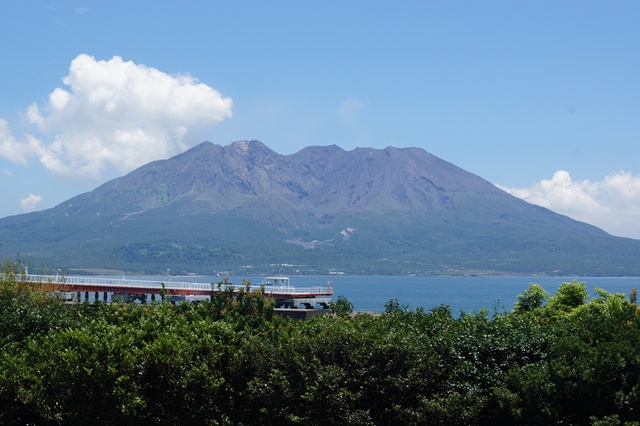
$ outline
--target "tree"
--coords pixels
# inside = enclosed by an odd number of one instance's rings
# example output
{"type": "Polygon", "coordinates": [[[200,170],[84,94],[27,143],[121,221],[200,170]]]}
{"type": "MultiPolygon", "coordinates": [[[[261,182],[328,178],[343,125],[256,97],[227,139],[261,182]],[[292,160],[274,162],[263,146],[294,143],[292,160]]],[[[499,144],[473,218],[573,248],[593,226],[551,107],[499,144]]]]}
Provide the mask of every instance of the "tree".
{"type": "Polygon", "coordinates": [[[344,318],[349,317],[353,310],[353,304],[347,300],[346,296],[339,296],[336,302],[331,301],[330,307],[333,314],[339,317],[344,318]]]}
{"type": "Polygon", "coordinates": [[[587,302],[588,294],[585,283],[574,280],[574,281],[567,283],[565,282],[561,284],[555,295],[550,298],[545,310],[551,315],[568,313],[579,306],[583,305],[587,302]]]}
{"type": "Polygon", "coordinates": [[[520,313],[525,312],[530,312],[542,308],[545,303],[549,298],[549,294],[544,288],[537,284],[529,284],[529,288],[523,292],[523,294],[518,295],[518,300],[515,304],[514,312],[520,313]]]}
{"type": "Polygon", "coordinates": [[[161,298],[162,302],[164,302],[168,295],[169,297],[170,295],[170,294],[168,290],[167,290],[164,282],[161,282],[161,289],[159,290],[159,294],[161,298]]]}
{"type": "Polygon", "coordinates": [[[390,299],[385,305],[385,313],[388,314],[396,314],[405,313],[409,310],[407,305],[400,305],[398,299],[390,299]]]}

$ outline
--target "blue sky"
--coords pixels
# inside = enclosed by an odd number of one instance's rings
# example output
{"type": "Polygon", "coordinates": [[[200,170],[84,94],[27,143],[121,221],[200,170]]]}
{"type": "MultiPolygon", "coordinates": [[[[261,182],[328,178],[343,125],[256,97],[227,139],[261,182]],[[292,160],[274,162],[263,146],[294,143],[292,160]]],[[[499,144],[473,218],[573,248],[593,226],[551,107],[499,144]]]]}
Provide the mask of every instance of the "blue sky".
{"type": "Polygon", "coordinates": [[[421,147],[527,200],[600,227],[615,235],[640,238],[640,20],[640,3],[636,1],[365,1],[226,1],[32,1],[0,2],[0,36],[3,41],[0,87],[0,177],[4,194],[0,199],[0,217],[49,208],[147,162],[168,157],[205,140],[224,145],[243,139],[259,139],[280,154],[290,154],[308,145],[337,145],[347,150],[357,147],[421,147]]]}

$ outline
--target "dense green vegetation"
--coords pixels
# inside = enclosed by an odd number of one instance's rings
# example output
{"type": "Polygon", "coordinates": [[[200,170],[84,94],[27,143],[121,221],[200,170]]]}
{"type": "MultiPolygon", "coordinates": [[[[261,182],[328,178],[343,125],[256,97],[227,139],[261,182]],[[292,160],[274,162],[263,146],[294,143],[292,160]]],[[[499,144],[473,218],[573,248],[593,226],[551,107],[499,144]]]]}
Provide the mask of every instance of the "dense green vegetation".
{"type": "Polygon", "coordinates": [[[335,315],[317,317],[304,322],[275,317],[272,305],[260,292],[242,292],[234,299],[228,294],[214,295],[208,303],[136,305],[132,304],[64,305],[54,297],[20,283],[21,265],[4,261],[0,285],[0,424],[341,424],[366,425],[415,424],[479,425],[486,424],[561,424],[640,425],[640,316],[635,291],[629,296],[598,290],[596,297],[589,298],[582,282],[564,283],[553,297],[534,284],[521,294],[513,312],[453,313],[447,305],[428,311],[407,309],[392,299],[381,316],[349,315],[353,305],[341,297],[332,306],[335,315]]]}

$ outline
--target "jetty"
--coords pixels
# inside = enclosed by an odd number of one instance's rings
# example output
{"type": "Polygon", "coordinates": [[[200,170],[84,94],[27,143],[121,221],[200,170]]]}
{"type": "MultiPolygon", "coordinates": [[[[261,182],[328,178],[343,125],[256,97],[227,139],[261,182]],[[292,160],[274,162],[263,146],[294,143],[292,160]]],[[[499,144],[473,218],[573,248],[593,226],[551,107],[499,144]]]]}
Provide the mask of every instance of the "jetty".
{"type": "Polygon", "coordinates": [[[331,281],[325,286],[303,287],[291,287],[288,277],[266,277],[260,285],[246,284],[234,285],[226,282],[212,283],[142,280],[122,278],[24,274],[20,280],[37,286],[44,291],[59,292],[66,301],[79,303],[86,302],[90,303],[101,302],[109,303],[118,300],[127,302],[142,303],[164,300],[172,303],[208,300],[216,294],[225,293],[235,294],[240,291],[262,291],[265,296],[274,300],[276,308],[314,309],[318,306],[322,309],[328,309],[333,291],[331,281]]]}

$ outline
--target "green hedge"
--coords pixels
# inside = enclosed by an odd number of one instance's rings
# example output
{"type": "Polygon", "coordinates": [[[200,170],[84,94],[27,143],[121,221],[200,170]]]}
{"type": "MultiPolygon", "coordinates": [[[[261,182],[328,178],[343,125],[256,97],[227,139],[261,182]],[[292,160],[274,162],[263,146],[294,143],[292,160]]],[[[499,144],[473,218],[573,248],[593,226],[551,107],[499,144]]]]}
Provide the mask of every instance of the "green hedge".
{"type": "MultiPolygon", "coordinates": [[[[259,292],[243,291],[235,298],[222,294],[203,304],[131,304],[65,305],[49,295],[19,283],[19,266],[5,261],[0,288],[0,424],[218,424],[229,425],[345,424],[359,425],[424,424],[463,425],[506,424],[640,424],[640,313],[633,298],[600,290],[597,297],[581,300],[583,283],[565,283],[549,301],[543,291],[533,286],[522,294],[514,311],[490,314],[485,311],[454,316],[449,307],[411,311],[392,300],[382,315],[347,315],[343,312],[306,321],[287,320],[273,315],[273,305],[259,292]]],[[[349,307],[348,300],[336,305],[349,307]]]]}

